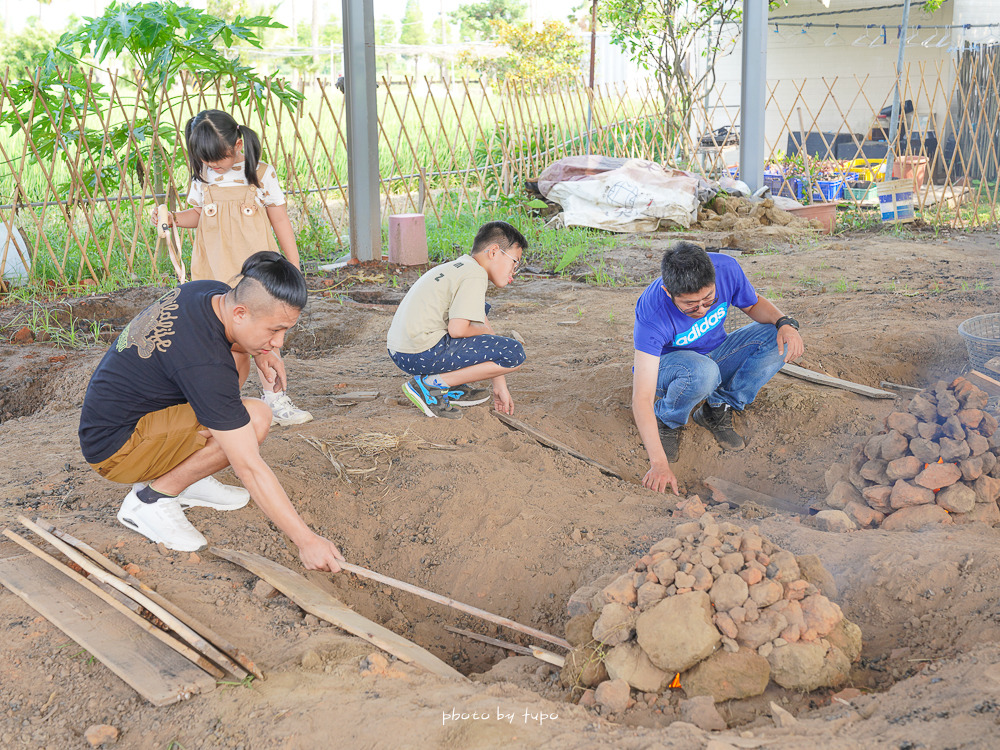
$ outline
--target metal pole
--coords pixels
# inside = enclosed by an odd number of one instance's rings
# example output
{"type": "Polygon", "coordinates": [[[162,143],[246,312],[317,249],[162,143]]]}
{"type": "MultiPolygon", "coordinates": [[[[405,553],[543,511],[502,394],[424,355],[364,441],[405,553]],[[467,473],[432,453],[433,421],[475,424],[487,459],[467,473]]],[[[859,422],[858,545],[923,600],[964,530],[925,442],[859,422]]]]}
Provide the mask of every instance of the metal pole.
{"type": "Polygon", "coordinates": [[[910,0],[904,0],[903,12],[900,30],[896,69],[897,76],[894,91],[889,134],[889,147],[886,153],[885,168],[885,180],[891,180],[893,176],[894,149],[893,145],[897,137],[900,112],[900,79],[903,69],[905,44],[907,36],[908,22],[910,7],[910,0]]]}
{"type": "Polygon", "coordinates": [[[589,87],[593,90],[595,82],[596,36],[597,10],[598,0],[593,0],[592,6],[591,29],[591,41],[589,67],[589,87]]]}
{"type": "Polygon", "coordinates": [[[349,239],[352,260],[361,261],[381,260],[382,249],[379,190],[378,137],[373,4],[368,0],[342,0],[345,56],[344,64],[347,126],[349,239]]]}
{"type": "Polygon", "coordinates": [[[595,79],[596,37],[597,11],[598,0],[593,0],[592,7],[591,30],[591,45],[589,65],[589,89],[587,119],[587,150],[588,154],[593,153],[592,146],[592,104],[595,79]]]}
{"type": "Polygon", "coordinates": [[[743,20],[741,110],[740,157],[740,177],[754,192],[763,185],[763,173],[765,157],[765,113],[767,73],[766,69],[767,19],[768,3],[757,0],[744,0],[743,20]]]}

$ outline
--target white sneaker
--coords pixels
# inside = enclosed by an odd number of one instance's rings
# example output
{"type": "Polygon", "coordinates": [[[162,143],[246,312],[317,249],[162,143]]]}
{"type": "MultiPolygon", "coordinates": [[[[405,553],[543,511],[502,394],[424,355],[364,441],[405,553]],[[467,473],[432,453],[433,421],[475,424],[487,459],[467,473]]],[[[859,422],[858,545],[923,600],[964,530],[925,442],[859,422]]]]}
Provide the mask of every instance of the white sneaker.
{"type": "Polygon", "coordinates": [[[145,536],[156,543],[163,543],[167,548],[178,551],[193,552],[207,546],[207,540],[186,518],[177,499],[163,498],[152,504],[143,503],[137,496],[137,491],[133,488],[125,498],[117,515],[118,520],[127,527],[145,536]]]}
{"type": "Polygon", "coordinates": [[[212,508],[218,510],[226,511],[240,509],[247,505],[250,499],[250,493],[242,487],[224,485],[213,477],[209,476],[194,483],[182,491],[177,498],[182,508],[195,506],[212,508]]]}
{"type": "Polygon", "coordinates": [[[288,395],[284,392],[279,395],[264,399],[272,411],[272,425],[278,425],[285,426],[303,424],[313,420],[313,416],[308,412],[295,406],[288,395]]]}

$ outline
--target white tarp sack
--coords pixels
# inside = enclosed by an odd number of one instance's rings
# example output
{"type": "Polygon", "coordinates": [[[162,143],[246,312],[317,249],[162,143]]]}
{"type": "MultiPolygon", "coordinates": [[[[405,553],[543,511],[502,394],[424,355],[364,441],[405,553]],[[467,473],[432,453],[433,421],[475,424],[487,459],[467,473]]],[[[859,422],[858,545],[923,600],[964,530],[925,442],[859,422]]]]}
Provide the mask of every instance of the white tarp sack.
{"type": "Polygon", "coordinates": [[[697,218],[699,179],[695,176],[679,170],[669,170],[654,162],[632,159],[627,161],[619,168],[555,183],[548,190],[546,197],[561,206],[563,210],[556,218],[555,223],[560,226],[581,226],[616,232],[655,232],[665,220],[687,229],[697,218]]]}

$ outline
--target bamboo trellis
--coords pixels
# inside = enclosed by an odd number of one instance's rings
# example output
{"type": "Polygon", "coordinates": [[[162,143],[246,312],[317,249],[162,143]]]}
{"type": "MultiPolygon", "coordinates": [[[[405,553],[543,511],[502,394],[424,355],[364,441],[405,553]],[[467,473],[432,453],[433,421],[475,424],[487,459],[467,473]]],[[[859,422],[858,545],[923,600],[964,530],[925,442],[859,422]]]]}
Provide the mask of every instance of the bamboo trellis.
{"type": "MultiPolygon", "coordinates": [[[[157,199],[183,208],[188,181],[182,129],[189,118],[204,108],[224,108],[261,135],[265,161],[274,164],[287,196],[302,256],[315,261],[337,257],[346,243],[347,199],[345,101],[334,87],[318,80],[295,108],[285,107],[272,83],[252,103],[238,99],[230,82],[184,79],[161,94],[151,123],[139,130],[134,125],[148,116],[133,83],[114,75],[87,70],[74,100],[65,90],[60,103],[33,81],[34,95],[18,101],[13,87],[24,83],[0,78],[0,113],[14,125],[0,132],[0,232],[0,277],[12,278],[12,268],[27,268],[27,279],[54,279],[60,286],[96,282],[118,273],[149,281],[168,268],[156,254],[155,235],[147,217],[157,199]],[[30,125],[48,119],[51,140],[33,137],[30,125]]],[[[739,108],[723,103],[739,97],[736,83],[721,84],[692,101],[686,116],[670,91],[671,107],[654,81],[588,88],[580,83],[489,86],[483,81],[436,82],[411,79],[381,81],[378,96],[379,155],[382,213],[423,212],[438,223],[467,210],[478,210],[497,197],[521,193],[550,164],[565,156],[592,153],[613,157],[649,159],[714,178],[736,170],[736,149],[701,147],[702,134],[739,123],[739,108]]],[[[962,52],[955,61],[909,66],[900,77],[902,99],[913,101],[914,112],[891,147],[903,168],[920,172],[917,198],[924,220],[966,228],[997,223],[1000,162],[1000,53],[996,48],[962,52]]],[[[801,138],[798,116],[823,145],[810,161],[863,159],[870,150],[866,138],[878,112],[891,102],[893,81],[848,75],[816,79],[770,81],[767,100],[768,148],[774,161],[801,138]]]]}

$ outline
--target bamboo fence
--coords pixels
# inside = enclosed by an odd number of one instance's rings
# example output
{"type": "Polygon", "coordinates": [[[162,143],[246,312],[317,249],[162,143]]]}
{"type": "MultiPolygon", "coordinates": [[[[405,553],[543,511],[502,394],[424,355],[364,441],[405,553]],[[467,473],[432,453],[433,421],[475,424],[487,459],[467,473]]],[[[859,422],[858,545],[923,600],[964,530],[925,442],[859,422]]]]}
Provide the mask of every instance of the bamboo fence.
{"type": "MultiPolygon", "coordinates": [[[[15,284],[48,279],[59,285],[97,283],[116,274],[146,281],[169,269],[148,217],[157,200],[183,208],[188,179],[182,127],[196,112],[213,107],[228,111],[260,134],[266,162],[274,164],[287,197],[302,256],[315,261],[335,258],[346,249],[347,194],[345,102],[339,90],[320,80],[296,107],[285,107],[269,85],[252,102],[238,99],[231,82],[184,79],[161,95],[152,119],[131,80],[88,69],[72,99],[69,85],[44,89],[37,82],[0,78],[0,113],[12,122],[0,135],[0,277],[15,284]],[[46,119],[51,137],[42,139],[33,127],[46,119]]],[[[739,109],[724,102],[738,98],[737,88],[721,84],[693,102],[687,119],[665,103],[655,81],[588,88],[580,83],[489,86],[481,81],[406,80],[382,80],[377,93],[382,215],[421,211],[436,223],[487,206],[499,197],[518,194],[550,164],[565,156],[593,153],[612,157],[648,159],[715,179],[735,170],[738,148],[702,146],[701,135],[739,122],[739,109]]],[[[895,152],[903,177],[915,176],[916,198],[923,220],[963,228],[996,225],[1000,144],[1000,55],[994,49],[961,53],[954,61],[910,66],[900,78],[902,99],[914,103],[895,142],[884,144],[895,152]]],[[[893,87],[861,75],[769,82],[766,106],[771,160],[783,164],[801,139],[799,120],[813,137],[807,144],[813,164],[873,159],[870,138],[878,112],[892,102],[893,87]]],[[[185,252],[190,254],[191,236],[184,237],[185,252]]]]}

